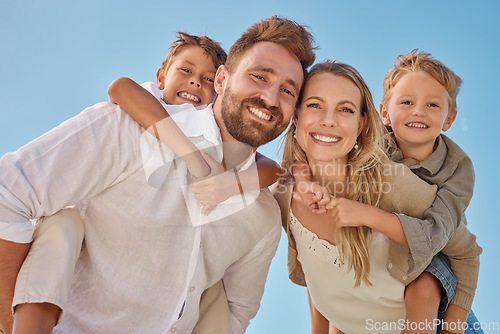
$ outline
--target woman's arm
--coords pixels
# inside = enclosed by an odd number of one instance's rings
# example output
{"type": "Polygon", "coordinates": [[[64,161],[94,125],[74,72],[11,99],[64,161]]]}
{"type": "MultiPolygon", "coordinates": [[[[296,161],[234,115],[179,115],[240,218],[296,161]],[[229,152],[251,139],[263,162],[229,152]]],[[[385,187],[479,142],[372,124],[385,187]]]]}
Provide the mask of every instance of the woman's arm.
{"type": "Polygon", "coordinates": [[[113,81],[108,88],[108,94],[110,98],[110,102],[117,104],[128,114],[144,128],[152,134],[186,162],[188,168],[191,174],[197,178],[207,176],[211,170],[194,144],[187,138],[174,121],[170,118],[168,113],[153,95],[129,78],[122,77],[113,81]]]}

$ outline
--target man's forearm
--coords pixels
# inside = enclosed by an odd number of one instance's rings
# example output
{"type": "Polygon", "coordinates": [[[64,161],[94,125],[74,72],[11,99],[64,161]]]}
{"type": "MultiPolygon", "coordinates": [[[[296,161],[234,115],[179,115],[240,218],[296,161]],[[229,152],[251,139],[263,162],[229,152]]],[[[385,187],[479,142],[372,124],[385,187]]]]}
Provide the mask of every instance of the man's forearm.
{"type": "Polygon", "coordinates": [[[17,276],[20,268],[25,258],[31,244],[20,244],[0,239],[0,326],[5,332],[10,334],[12,330],[13,318],[11,308],[17,276]]]}

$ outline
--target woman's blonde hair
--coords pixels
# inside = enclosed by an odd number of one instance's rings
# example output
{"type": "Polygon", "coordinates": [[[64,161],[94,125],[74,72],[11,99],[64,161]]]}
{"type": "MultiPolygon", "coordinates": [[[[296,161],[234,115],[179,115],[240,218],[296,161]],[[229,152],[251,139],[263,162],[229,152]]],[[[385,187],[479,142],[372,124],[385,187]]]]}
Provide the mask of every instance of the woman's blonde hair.
{"type": "MultiPolygon", "coordinates": [[[[359,73],[349,65],[329,60],[313,66],[306,77],[304,87],[315,74],[328,73],[346,78],[353,82],[358,88],[361,94],[361,117],[366,117],[366,122],[357,140],[358,148],[354,148],[348,155],[349,176],[348,180],[349,192],[349,199],[361,202],[369,205],[378,206],[382,191],[382,174],[381,157],[384,153],[383,148],[383,139],[384,129],[381,124],[370,90],[359,73]]],[[[362,280],[368,285],[372,285],[368,280],[370,265],[367,241],[371,234],[371,230],[366,227],[343,227],[338,230],[338,238],[340,245],[340,254],[343,261],[347,260],[349,270],[354,269],[356,281],[355,286],[359,286],[362,280]]],[[[294,136],[296,129],[296,125],[293,121],[285,135],[282,166],[285,174],[284,181],[293,179],[292,168],[294,163],[308,163],[307,157],[294,136]]],[[[303,99],[301,94],[298,104],[303,99]]],[[[299,110],[300,116],[300,103],[299,110]]]]}

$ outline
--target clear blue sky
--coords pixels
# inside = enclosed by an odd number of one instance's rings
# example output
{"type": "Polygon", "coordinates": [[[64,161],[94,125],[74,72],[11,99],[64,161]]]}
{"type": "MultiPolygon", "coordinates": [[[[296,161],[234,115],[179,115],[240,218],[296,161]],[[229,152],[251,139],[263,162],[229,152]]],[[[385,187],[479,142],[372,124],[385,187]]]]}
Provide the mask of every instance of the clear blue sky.
{"type": "MultiPolygon", "coordinates": [[[[383,76],[397,55],[408,52],[415,48],[432,53],[455,71],[464,81],[458,100],[458,117],[448,134],[469,154],[475,164],[476,182],[474,197],[467,211],[469,227],[478,237],[478,242],[483,248],[479,284],[473,308],[481,321],[500,321],[498,278],[500,224],[494,209],[496,192],[500,187],[497,129],[500,119],[497,103],[500,69],[499,19],[500,1],[385,1],[381,0],[325,1],[269,1],[255,0],[247,2],[225,1],[140,1],[95,0],[77,1],[34,0],[14,1],[0,0],[0,155],[16,149],[78,113],[86,107],[107,99],[106,87],[117,76],[128,76],[139,82],[154,81],[156,70],[163,60],[176,30],[183,30],[195,34],[206,34],[222,43],[226,50],[248,26],[263,18],[278,14],[308,25],[319,47],[317,59],[333,58],[352,65],[359,70],[372,90],[376,106],[380,103],[383,76]]],[[[277,255],[273,261],[260,311],[246,333],[308,333],[309,319],[305,291],[288,281],[286,271],[286,239],[282,238],[277,255]]],[[[263,153],[277,160],[279,143],[273,142],[260,149],[263,153]]]]}

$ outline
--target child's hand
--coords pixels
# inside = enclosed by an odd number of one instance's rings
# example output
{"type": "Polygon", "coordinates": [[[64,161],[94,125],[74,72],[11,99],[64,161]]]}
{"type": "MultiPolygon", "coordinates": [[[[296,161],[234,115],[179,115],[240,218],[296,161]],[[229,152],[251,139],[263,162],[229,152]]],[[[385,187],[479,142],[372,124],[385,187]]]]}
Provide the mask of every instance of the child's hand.
{"type": "Polygon", "coordinates": [[[202,151],[202,154],[211,169],[210,174],[205,178],[198,180],[193,180],[192,189],[196,199],[197,199],[202,207],[201,212],[206,215],[213,211],[217,205],[233,195],[239,193],[239,189],[234,172],[230,171],[224,172],[224,167],[202,151]]]}
{"type": "Polygon", "coordinates": [[[367,218],[367,210],[371,206],[356,201],[344,198],[332,198],[326,206],[327,210],[331,215],[333,219],[333,223],[336,227],[351,226],[351,227],[358,226],[366,226],[365,222],[367,218]]]}
{"type": "Polygon", "coordinates": [[[311,181],[303,180],[297,184],[297,190],[301,199],[309,208],[313,213],[320,214],[327,212],[326,206],[331,200],[331,196],[329,192],[325,187],[321,186],[317,183],[311,181]]]}

